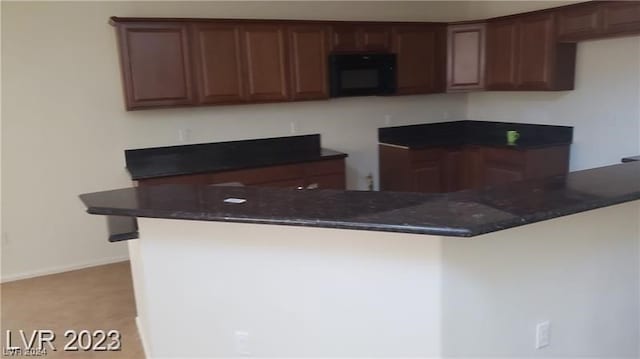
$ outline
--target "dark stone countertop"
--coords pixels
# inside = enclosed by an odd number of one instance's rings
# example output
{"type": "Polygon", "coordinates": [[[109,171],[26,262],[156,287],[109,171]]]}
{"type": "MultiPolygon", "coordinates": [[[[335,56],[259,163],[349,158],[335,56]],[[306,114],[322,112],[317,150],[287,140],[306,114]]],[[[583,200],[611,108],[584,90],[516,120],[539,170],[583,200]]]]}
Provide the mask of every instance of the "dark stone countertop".
{"type": "Polygon", "coordinates": [[[378,128],[378,139],[381,144],[388,144],[413,149],[419,149],[432,147],[449,146],[475,145],[510,148],[516,150],[522,150],[545,147],[572,144],[573,127],[501,122],[475,121],[456,121],[426,124],[382,128],[378,128]],[[510,130],[519,131],[520,137],[514,145],[508,145],[505,132],[510,130]]]}
{"type": "Polygon", "coordinates": [[[636,156],[634,156],[622,158],[621,162],[625,163],[627,162],[631,162],[640,161],[640,155],[636,156]]]}
{"type": "Polygon", "coordinates": [[[320,134],[271,138],[235,141],[175,146],[139,149],[125,150],[127,168],[133,180],[224,171],[298,163],[302,162],[346,158],[347,154],[320,147],[320,134]]]}
{"type": "Polygon", "coordinates": [[[446,194],[320,190],[301,190],[253,187],[228,187],[175,185],[147,186],[84,194],[80,196],[90,214],[194,220],[272,224],[425,234],[461,237],[470,237],[589,210],[640,199],[640,161],[621,164],[570,173],[566,175],[511,183],[478,190],[470,190],[446,194]],[[222,201],[230,197],[247,199],[243,204],[229,204],[222,201]]]}

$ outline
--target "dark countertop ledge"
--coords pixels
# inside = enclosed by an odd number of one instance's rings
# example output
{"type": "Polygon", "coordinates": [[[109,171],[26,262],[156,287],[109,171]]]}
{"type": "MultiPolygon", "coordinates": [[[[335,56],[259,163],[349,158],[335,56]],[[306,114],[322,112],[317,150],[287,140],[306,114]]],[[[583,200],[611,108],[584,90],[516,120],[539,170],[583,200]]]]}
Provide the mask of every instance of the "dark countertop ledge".
{"type": "Polygon", "coordinates": [[[319,134],[268,138],[173,146],[125,150],[127,168],[133,180],[138,180],[171,176],[191,175],[252,168],[345,158],[347,154],[327,149],[321,148],[319,134]]]}
{"type": "Polygon", "coordinates": [[[84,194],[80,196],[90,214],[192,220],[286,225],[409,233],[461,237],[471,237],[572,214],[640,199],[640,161],[573,172],[567,175],[518,182],[476,190],[470,190],[445,194],[320,190],[300,190],[257,187],[229,187],[174,185],[148,186],[84,194]],[[229,204],[222,201],[230,197],[247,199],[244,204],[229,204]]]}
{"type": "Polygon", "coordinates": [[[314,161],[319,161],[346,158],[347,154],[329,149],[321,148],[319,153],[292,153],[286,156],[275,156],[261,155],[249,160],[239,160],[219,161],[215,162],[204,159],[171,161],[163,162],[160,158],[154,162],[148,161],[145,165],[131,166],[128,167],[132,180],[140,180],[153,178],[211,173],[281,165],[293,164],[314,161]]]}

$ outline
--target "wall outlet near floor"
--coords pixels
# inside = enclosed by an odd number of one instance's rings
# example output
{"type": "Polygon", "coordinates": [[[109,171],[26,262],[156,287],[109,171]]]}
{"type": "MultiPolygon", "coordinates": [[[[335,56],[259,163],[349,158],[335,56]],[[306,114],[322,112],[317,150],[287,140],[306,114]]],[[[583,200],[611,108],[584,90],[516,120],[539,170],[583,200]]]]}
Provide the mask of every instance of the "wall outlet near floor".
{"type": "Polygon", "coordinates": [[[244,331],[235,331],[234,335],[235,341],[235,345],[236,353],[240,355],[247,356],[251,355],[250,354],[249,339],[249,333],[244,331]]]}
{"type": "Polygon", "coordinates": [[[550,345],[550,321],[545,321],[537,324],[536,329],[536,342],[535,349],[541,349],[550,345]]]}

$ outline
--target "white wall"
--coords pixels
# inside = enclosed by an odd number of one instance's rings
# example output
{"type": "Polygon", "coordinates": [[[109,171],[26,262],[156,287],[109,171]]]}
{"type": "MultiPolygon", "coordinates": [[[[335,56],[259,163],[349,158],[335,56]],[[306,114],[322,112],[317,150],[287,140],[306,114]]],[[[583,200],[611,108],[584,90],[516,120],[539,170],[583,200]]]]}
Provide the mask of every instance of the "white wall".
{"type": "Polygon", "coordinates": [[[468,95],[468,118],[475,120],[522,122],[574,126],[574,140],[571,150],[571,170],[590,168],[617,163],[622,157],[640,154],[640,36],[624,38],[582,42],[578,44],[575,90],[563,92],[486,92],[472,93],[468,95]]]}
{"type": "Polygon", "coordinates": [[[145,218],[140,220],[141,238],[133,244],[132,262],[137,274],[143,273],[145,279],[136,285],[139,321],[147,327],[140,328],[147,345],[145,350],[150,358],[189,357],[236,357],[234,331],[249,332],[250,338],[249,349],[253,357],[293,358],[328,357],[437,357],[441,350],[440,251],[442,240],[438,237],[359,231],[195,221],[181,221],[145,218]],[[139,289],[143,289],[145,301],[138,300],[139,289]]]}
{"type": "Polygon", "coordinates": [[[521,358],[545,357],[550,358],[639,358],[638,339],[640,335],[640,284],[639,259],[640,229],[637,221],[640,214],[640,201],[594,210],[485,235],[469,240],[444,240],[442,248],[443,274],[443,352],[450,357],[521,358]],[[537,322],[551,321],[551,346],[535,350],[535,329],[537,322]]]}

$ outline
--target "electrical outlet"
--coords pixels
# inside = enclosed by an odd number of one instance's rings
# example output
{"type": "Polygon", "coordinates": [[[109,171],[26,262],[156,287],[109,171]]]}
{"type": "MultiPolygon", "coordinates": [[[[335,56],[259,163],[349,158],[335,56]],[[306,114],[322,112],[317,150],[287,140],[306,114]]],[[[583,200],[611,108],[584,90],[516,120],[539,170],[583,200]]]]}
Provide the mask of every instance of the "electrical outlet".
{"type": "Polygon", "coordinates": [[[244,331],[237,331],[234,333],[235,337],[235,345],[236,353],[240,355],[247,356],[251,355],[250,354],[249,337],[249,333],[244,331]]]}
{"type": "Polygon", "coordinates": [[[550,345],[550,321],[545,321],[537,324],[536,329],[536,342],[535,349],[541,349],[550,345]]]}

